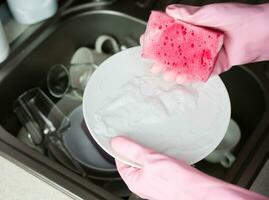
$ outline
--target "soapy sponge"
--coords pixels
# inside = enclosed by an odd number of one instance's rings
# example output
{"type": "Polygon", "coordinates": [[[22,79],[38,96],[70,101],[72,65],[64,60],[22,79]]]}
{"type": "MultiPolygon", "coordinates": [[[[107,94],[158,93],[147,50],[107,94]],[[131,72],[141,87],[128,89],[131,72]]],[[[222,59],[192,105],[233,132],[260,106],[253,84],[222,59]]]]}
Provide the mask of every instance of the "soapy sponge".
{"type": "Polygon", "coordinates": [[[207,81],[213,70],[216,59],[223,44],[224,35],[221,32],[207,28],[193,25],[175,19],[162,12],[153,11],[150,16],[145,33],[142,39],[142,57],[154,60],[155,63],[163,66],[166,71],[172,71],[187,78],[187,80],[194,81],[207,81]]]}

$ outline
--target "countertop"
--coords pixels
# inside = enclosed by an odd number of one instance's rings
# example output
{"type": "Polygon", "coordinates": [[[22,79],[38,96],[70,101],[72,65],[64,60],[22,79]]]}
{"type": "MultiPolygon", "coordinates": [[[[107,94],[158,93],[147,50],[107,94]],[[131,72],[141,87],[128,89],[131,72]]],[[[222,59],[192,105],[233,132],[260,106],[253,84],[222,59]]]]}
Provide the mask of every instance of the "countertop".
{"type": "Polygon", "coordinates": [[[72,198],[63,193],[59,190],[53,187],[49,184],[33,175],[21,167],[15,164],[6,158],[0,155],[0,200],[22,200],[20,199],[27,200],[32,200],[36,199],[41,200],[68,200],[72,198]]]}

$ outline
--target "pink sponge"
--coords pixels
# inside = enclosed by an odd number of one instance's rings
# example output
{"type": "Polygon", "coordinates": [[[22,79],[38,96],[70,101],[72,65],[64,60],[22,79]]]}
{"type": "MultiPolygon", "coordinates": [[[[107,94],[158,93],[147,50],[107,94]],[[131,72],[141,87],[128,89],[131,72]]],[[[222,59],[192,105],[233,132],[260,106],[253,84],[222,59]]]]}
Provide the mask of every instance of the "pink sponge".
{"type": "Polygon", "coordinates": [[[214,66],[217,55],[223,44],[223,34],[218,31],[193,25],[174,19],[164,13],[156,11],[153,11],[150,16],[146,30],[142,42],[142,56],[153,60],[160,65],[164,66],[165,70],[172,70],[179,74],[186,76],[188,80],[195,81],[207,81],[211,74],[214,66]]]}

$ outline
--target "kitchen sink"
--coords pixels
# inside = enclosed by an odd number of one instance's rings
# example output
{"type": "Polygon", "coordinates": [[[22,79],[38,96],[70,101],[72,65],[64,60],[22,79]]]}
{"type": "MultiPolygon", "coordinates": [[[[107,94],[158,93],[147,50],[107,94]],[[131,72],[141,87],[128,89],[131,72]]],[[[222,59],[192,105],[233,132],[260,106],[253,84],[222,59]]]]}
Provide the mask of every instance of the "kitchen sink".
{"type": "MultiPolygon", "coordinates": [[[[238,124],[241,130],[241,137],[240,142],[234,150],[233,152],[239,163],[242,156],[244,157],[247,156],[242,150],[248,141],[253,135],[255,138],[256,131],[265,119],[267,107],[267,98],[265,94],[264,88],[258,78],[250,69],[256,70],[263,69],[264,65],[262,62],[258,64],[253,64],[246,66],[237,66],[226,72],[221,75],[221,77],[228,91],[230,98],[232,111],[231,116],[238,124]]],[[[230,169],[232,172],[232,169],[216,166],[217,164],[208,163],[207,161],[202,161],[197,163],[196,167],[205,172],[212,175],[225,180],[229,180],[228,176],[230,169]]],[[[236,165],[237,161],[233,164],[236,165]]]]}
{"type": "MultiPolygon", "coordinates": [[[[133,11],[123,13],[113,5],[90,6],[90,3],[83,6],[73,7],[64,11],[50,21],[44,28],[23,44],[20,52],[15,52],[4,64],[0,65],[0,92],[2,97],[0,100],[0,141],[1,139],[0,151],[12,157],[29,168],[37,174],[53,182],[58,186],[80,198],[87,199],[118,199],[128,197],[128,194],[122,195],[117,191],[108,189],[103,185],[120,185],[127,190],[126,186],[119,180],[110,181],[109,183],[103,180],[95,180],[91,178],[83,177],[62,165],[56,161],[49,158],[31,148],[17,139],[16,136],[21,126],[13,112],[13,103],[20,94],[29,89],[35,87],[40,87],[49,95],[46,86],[46,75],[51,66],[58,64],[68,65],[73,54],[80,47],[85,46],[93,48],[96,38],[100,35],[104,34],[109,35],[117,39],[120,44],[130,47],[138,43],[140,35],[144,32],[146,16],[142,17],[133,15],[133,11]],[[127,42],[131,38],[132,42],[127,42]]],[[[269,125],[268,116],[268,107],[269,81],[265,73],[268,63],[263,62],[244,66],[238,66],[229,71],[222,74],[221,77],[227,88],[230,96],[232,109],[232,117],[239,125],[242,132],[242,137],[239,144],[233,152],[237,159],[231,168],[225,168],[218,164],[213,164],[203,160],[197,163],[195,167],[211,175],[238,185],[248,164],[255,155],[255,148],[261,143],[269,125]]],[[[252,178],[239,185],[248,188],[252,178]]],[[[264,161],[259,161],[255,169],[258,170],[264,161]]],[[[59,100],[50,96],[56,102],[59,100]]],[[[110,50],[108,45],[106,51],[110,50]]]]}
{"type": "MultiPolygon", "coordinates": [[[[86,46],[92,48],[98,36],[105,34],[116,38],[120,44],[125,44],[124,38],[130,39],[139,44],[139,37],[143,32],[145,28],[145,22],[119,12],[104,10],[100,10],[98,11],[91,11],[85,12],[71,18],[63,19],[58,26],[51,27],[51,30],[46,30],[51,33],[39,43],[33,51],[22,60],[17,67],[4,77],[3,78],[0,87],[0,91],[7,94],[3,100],[2,98],[2,110],[0,118],[7,130],[15,135],[19,127],[12,112],[12,104],[19,95],[29,89],[38,86],[46,90],[46,76],[49,69],[56,64],[61,64],[68,65],[72,56],[79,47],[86,46]]],[[[109,46],[107,50],[109,52],[109,46]]]]}

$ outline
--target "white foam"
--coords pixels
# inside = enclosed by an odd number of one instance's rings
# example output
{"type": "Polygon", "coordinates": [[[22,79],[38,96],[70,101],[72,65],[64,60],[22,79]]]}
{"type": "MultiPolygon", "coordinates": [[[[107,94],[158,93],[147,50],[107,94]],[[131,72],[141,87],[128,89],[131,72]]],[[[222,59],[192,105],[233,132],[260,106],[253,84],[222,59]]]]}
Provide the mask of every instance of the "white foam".
{"type": "Polygon", "coordinates": [[[178,115],[187,114],[191,109],[193,110],[197,109],[198,93],[195,88],[182,86],[175,83],[166,83],[160,80],[160,78],[155,76],[143,76],[134,78],[120,89],[121,92],[111,97],[105,99],[95,115],[96,123],[94,130],[98,133],[106,134],[108,136],[115,136],[118,132],[125,131],[133,131],[135,127],[139,127],[143,124],[144,125],[160,124],[164,121],[171,121],[178,115]]]}

